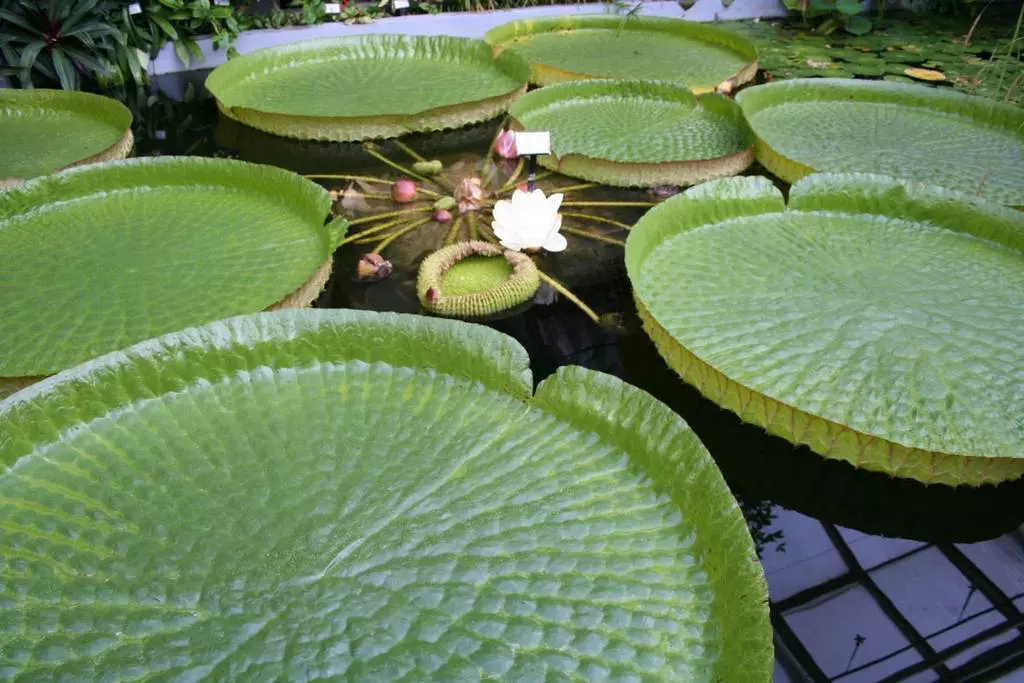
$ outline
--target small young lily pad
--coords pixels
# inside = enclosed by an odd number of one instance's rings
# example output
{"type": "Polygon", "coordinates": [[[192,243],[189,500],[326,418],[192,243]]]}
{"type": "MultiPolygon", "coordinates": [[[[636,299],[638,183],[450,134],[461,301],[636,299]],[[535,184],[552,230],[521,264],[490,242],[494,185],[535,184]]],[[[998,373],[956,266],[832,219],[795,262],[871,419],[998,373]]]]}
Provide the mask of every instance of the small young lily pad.
{"type": "Polygon", "coordinates": [[[540,286],[540,277],[536,266],[528,255],[485,242],[471,241],[449,245],[429,255],[421,264],[417,281],[417,296],[425,309],[438,315],[468,319],[479,319],[497,315],[513,309],[529,301],[540,286]]]}

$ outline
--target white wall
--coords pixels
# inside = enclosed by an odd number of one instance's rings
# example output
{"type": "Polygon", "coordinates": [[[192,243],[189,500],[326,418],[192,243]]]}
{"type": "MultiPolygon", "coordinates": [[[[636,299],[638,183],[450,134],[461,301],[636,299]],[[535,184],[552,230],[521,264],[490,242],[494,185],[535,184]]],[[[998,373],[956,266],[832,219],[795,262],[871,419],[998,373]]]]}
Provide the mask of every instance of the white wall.
{"type": "MultiPolygon", "coordinates": [[[[382,19],[369,24],[349,25],[334,23],[270,30],[248,31],[239,36],[236,46],[241,54],[261,48],[315,38],[374,33],[385,33],[415,35],[446,35],[480,38],[491,28],[513,20],[568,15],[602,14],[610,11],[610,5],[602,3],[589,3],[526,8],[490,12],[419,15],[382,19]]],[[[719,0],[699,0],[685,12],[676,1],[646,1],[640,13],[644,16],[674,17],[694,21],[708,21],[783,16],[787,13],[780,0],[736,0],[726,9],[719,0]]],[[[215,51],[209,38],[197,40],[204,56],[186,68],[178,59],[172,45],[166,45],[150,65],[150,74],[157,75],[217,67],[226,61],[226,53],[220,50],[215,51]]]]}

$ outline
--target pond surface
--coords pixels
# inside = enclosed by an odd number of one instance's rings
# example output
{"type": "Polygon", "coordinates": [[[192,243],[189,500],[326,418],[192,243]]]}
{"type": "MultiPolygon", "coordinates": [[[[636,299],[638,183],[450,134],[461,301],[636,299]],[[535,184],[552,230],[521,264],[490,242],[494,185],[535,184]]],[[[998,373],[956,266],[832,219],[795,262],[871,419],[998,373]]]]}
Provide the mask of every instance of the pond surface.
{"type": "MultiPolygon", "coordinates": [[[[1024,531],[1024,480],[974,489],[928,486],[855,469],[845,464],[824,459],[741,422],[682,383],[662,360],[639,325],[619,246],[571,237],[569,250],[541,257],[541,267],[563,282],[601,316],[601,326],[547,287],[525,311],[485,323],[516,338],[529,351],[536,382],[563,365],[574,364],[613,374],[656,395],[683,416],[707,446],[740,501],[768,578],[776,640],[776,681],[1024,681],[1024,531]]],[[[395,172],[354,145],[303,142],[274,137],[219,118],[212,101],[200,95],[185,103],[157,94],[140,110],[136,128],[138,154],[191,154],[233,157],[307,173],[397,177],[395,172]]],[[[394,275],[374,285],[355,280],[356,261],[370,246],[347,245],[335,253],[334,274],[315,306],[417,313],[415,263],[444,236],[425,234],[393,243],[394,275]]],[[[477,163],[486,151],[499,122],[405,140],[415,151],[449,165],[477,163]]],[[[575,197],[589,200],[652,201],[647,192],[597,188],[575,197]]],[[[646,210],[638,207],[593,208],[598,215],[631,224],[646,210]]],[[[165,77],[160,86],[179,96],[188,89],[182,78],[165,77]]],[[[539,184],[548,189],[580,182],[551,176],[539,184]]],[[[381,152],[407,162],[394,147],[382,143],[381,152]]],[[[324,181],[328,189],[344,189],[345,183],[324,181]]],[[[191,73],[188,78],[200,84],[204,74],[191,73]]],[[[607,236],[623,239],[625,235],[610,228],[607,236]]]]}

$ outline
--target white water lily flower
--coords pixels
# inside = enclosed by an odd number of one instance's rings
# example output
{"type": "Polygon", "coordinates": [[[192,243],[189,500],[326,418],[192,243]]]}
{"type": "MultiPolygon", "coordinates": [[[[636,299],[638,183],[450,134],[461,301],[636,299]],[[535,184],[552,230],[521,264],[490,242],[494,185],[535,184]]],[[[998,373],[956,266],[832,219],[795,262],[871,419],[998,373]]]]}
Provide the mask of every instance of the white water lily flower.
{"type": "Polygon", "coordinates": [[[517,251],[542,248],[551,252],[563,251],[567,245],[567,239],[559,233],[562,217],[558,212],[564,196],[559,192],[547,198],[542,190],[536,189],[531,192],[526,192],[517,189],[513,194],[511,200],[500,200],[494,205],[492,228],[502,246],[507,249],[517,251]]]}

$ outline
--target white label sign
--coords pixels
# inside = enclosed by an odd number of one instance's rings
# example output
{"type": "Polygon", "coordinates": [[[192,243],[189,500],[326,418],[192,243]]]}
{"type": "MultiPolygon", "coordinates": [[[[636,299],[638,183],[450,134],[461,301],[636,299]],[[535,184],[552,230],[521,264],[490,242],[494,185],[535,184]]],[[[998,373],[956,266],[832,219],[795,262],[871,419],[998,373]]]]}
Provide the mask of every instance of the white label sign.
{"type": "Polygon", "coordinates": [[[214,0],[214,4],[220,6],[230,6],[230,0],[214,0]]]}
{"type": "Polygon", "coordinates": [[[411,6],[409,0],[392,0],[392,7],[395,11],[407,9],[411,6]]]}
{"type": "Polygon", "coordinates": [[[550,134],[547,130],[537,132],[516,132],[515,137],[516,151],[520,156],[539,155],[543,155],[550,154],[550,134]]]}
{"type": "Polygon", "coordinates": [[[129,5],[128,11],[130,15],[137,15],[142,13],[142,6],[138,3],[133,3],[129,5]]]}
{"type": "Polygon", "coordinates": [[[324,9],[326,14],[337,14],[341,13],[342,9],[340,3],[324,3],[324,9]]]}

